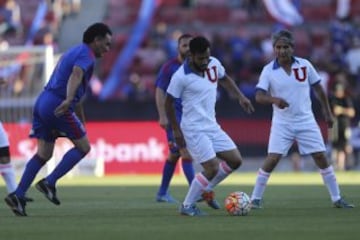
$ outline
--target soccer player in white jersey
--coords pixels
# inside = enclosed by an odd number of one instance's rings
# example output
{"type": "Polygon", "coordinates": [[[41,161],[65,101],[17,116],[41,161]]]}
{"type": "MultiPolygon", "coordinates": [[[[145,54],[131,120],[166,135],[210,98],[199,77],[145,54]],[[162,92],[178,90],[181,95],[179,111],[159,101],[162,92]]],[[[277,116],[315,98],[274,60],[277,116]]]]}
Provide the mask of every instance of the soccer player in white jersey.
{"type": "Polygon", "coordinates": [[[252,208],[256,209],[262,207],[262,198],[270,175],[283,155],[286,155],[293,142],[296,141],[301,154],[310,154],[319,168],[324,182],[329,192],[332,201],[335,207],[340,208],[352,208],[355,206],[348,203],[342,198],[333,168],[328,162],[326,158],[324,141],[319,128],[312,111],[310,92],[311,88],[314,90],[322,106],[324,117],[330,129],[333,123],[333,118],[326,95],[320,84],[320,77],[310,62],[305,59],[293,56],[294,48],[294,40],[291,32],[285,30],[281,30],[272,36],[273,46],[276,58],[265,66],[262,71],[257,86],[256,97],[256,101],[261,104],[272,104],[273,110],[272,124],[270,134],[268,148],[268,155],[258,173],[255,186],[252,193],[252,208]]]}
{"type": "MultiPolygon", "coordinates": [[[[13,192],[16,188],[17,186],[15,174],[15,171],[11,163],[10,155],[9,142],[8,136],[1,122],[0,123],[0,173],[2,176],[5,182],[7,189],[8,193],[9,193],[13,192]]],[[[0,86],[4,84],[6,84],[6,80],[2,77],[0,77],[0,86]]],[[[33,201],[33,199],[26,197],[25,196],[25,201],[33,201]]]]}
{"type": "Polygon", "coordinates": [[[254,109],[251,103],[240,91],[233,80],[227,75],[223,66],[218,60],[210,55],[210,42],[205,38],[200,36],[193,38],[190,42],[190,56],[172,76],[167,92],[167,96],[165,101],[165,105],[171,127],[172,127],[175,140],[180,149],[187,148],[193,159],[202,165],[203,171],[197,174],[191,184],[185,199],[180,208],[180,214],[190,216],[197,216],[206,214],[196,206],[195,202],[201,197],[208,202],[214,199],[213,193],[211,190],[242,164],[242,159],[241,154],[232,140],[221,128],[217,122],[215,116],[215,107],[218,83],[222,85],[227,91],[235,95],[243,109],[248,113],[252,113],[254,109]],[[180,125],[177,123],[173,103],[175,98],[181,98],[183,111],[182,119],[180,125]]]}

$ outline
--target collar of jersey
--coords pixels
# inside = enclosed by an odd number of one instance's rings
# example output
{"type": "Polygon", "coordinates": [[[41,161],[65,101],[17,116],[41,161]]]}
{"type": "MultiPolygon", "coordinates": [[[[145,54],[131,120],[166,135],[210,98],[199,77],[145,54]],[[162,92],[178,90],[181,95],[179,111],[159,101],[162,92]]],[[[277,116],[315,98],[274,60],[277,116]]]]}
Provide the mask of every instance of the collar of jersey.
{"type": "MultiPolygon", "coordinates": [[[[279,63],[278,64],[278,59],[276,58],[273,64],[273,70],[275,70],[281,67],[279,63]]],[[[290,58],[292,59],[292,63],[295,63],[293,62],[299,63],[299,61],[293,56],[290,58]]]]}
{"type": "MultiPolygon", "coordinates": [[[[189,62],[187,58],[184,62],[184,71],[185,75],[192,73],[196,74],[198,74],[194,72],[189,65],[189,62]]],[[[210,59],[209,63],[210,63],[212,59],[210,59]]]]}

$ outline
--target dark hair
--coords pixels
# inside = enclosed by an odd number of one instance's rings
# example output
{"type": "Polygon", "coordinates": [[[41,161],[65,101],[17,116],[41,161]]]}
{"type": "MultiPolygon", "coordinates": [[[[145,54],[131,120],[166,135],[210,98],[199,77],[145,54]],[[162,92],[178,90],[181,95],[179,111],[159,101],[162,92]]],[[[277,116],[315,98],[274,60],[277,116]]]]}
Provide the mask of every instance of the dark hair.
{"type": "Polygon", "coordinates": [[[294,46],[294,39],[292,34],[289,30],[283,29],[277,32],[272,35],[272,41],[273,45],[275,45],[277,41],[281,39],[286,41],[289,45],[294,46]]]}
{"type": "Polygon", "coordinates": [[[88,44],[93,42],[94,41],[96,37],[104,37],[108,34],[112,35],[112,33],[110,29],[106,24],[102,23],[98,22],[100,23],[95,23],[88,27],[83,34],[83,43],[84,43],[88,44]]]}
{"type": "Polygon", "coordinates": [[[204,53],[209,47],[210,49],[210,43],[206,38],[202,36],[199,36],[194,38],[190,41],[189,48],[190,46],[190,51],[192,54],[199,53],[204,53]]]}
{"type": "Polygon", "coordinates": [[[180,44],[181,40],[189,38],[190,38],[194,37],[190,34],[187,33],[183,34],[178,38],[178,46],[180,44]]]}

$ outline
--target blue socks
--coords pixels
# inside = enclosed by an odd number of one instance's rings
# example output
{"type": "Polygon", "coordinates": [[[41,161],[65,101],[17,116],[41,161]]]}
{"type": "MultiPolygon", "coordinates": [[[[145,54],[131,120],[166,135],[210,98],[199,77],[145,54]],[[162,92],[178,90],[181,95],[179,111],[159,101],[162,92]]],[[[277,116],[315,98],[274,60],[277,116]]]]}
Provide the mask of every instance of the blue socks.
{"type": "Polygon", "coordinates": [[[194,178],[195,173],[192,161],[188,159],[182,159],[182,168],[187,180],[189,185],[190,185],[192,181],[194,178]]]}
{"type": "Polygon", "coordinates": [[[73,168],[73,167],[87,154],[83,152],[74,147],[75,148],[70,149],[63,157],[63,158],[58,164],[51,174],[47,177],[46,178],[50,186],[55,186],[57,180],[63,176],[73,168]]]}
{"type": "Polygon", "coordinates": [[[166,161],[164,165],[161,184],[158,192],[158,196],[161,196],[166,194],[171,180],[176,167],[176,163],[171,163],[173,162],[166,161]]]}
{"type": "MultiPolygon", "coordinates": [[[[55,186],[57,180],[63,176],[75,166],[86,154],[82,152],[76,148],[71,148],[63,157],[63,158],[50,175],[46,179],[50,186],[55,186]]],[[[23,198],[34,180],[37,174],[45,163],[39,156],[35,154],[27,163],[25,169],[15,193],[18,197],[23,198]]]]}
{"type": "Polygon", "coordinates": [[[42,161],[40,157],[39,156],[35,154],[28,162],[26,165],[25,169],[15,193],[18,197],[22,198],[26,195],[25,194],[31,185],[37,174],[42,167],[45,163],[45,161],[42,161]]]}
{"type": "MultiPolygon", "coordinates": [[[[167,160],[164,165],[161,184],[158,192],[158,196],[161,196],[167,194],[168,189],[176,167],[176,163],[172,163],[167,160]]],[[[187,159],[183,159],[182,162],[182,168],[187,180],[189,184],[190,185],[195,175],[193,166],[192,161],[187,159]]]]}

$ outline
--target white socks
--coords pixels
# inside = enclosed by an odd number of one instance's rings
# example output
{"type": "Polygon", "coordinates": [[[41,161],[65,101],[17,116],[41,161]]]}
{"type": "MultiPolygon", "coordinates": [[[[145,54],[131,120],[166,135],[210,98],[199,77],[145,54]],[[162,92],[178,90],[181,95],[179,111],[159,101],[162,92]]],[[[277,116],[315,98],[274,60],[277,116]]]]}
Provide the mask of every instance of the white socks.
{"type": "Polygon", "coordinates": [[[331,197],[332,202],[334,202],[340,199],[341,197],[338,183],[337,182],[334,170],[332,166],[330,166],[324,169],[320,169],[320,174],[322,175],[323,181],[326,186],[331,197]]]}
{"type": "Polygon", "coordinates": [[[271,174],[266,172],[260,168],[258,171],[256,182],[251,196],[251,200],[258,199],[262,199],[263,194],[265,190],[269,178],[271,174]]]}
{"type": "Polygon", "coordinates": [[[17,187],[16,179],[15,174],[14,168],[12,167],[11,163],[6,163],[8,164],[0,164],[0,172],[6,184],[7,189],[8,193],[11,193],[15,191],[17,187]]]}
{"type": "Polygon", "coordinates": [[[190,186],[189,190],[187,194],[183,203],[184,206],[186,207],[192,204],[193,204],[200,198],[203,191],[212,191],[213,188],[226,178],[229,174],[233,172],[233,169],[228,166],[226,162],[222,161],[221,161],[219,165],[219,169],[217,173],[214,178],[210,181],[201,173],[196,174],[196,175],[190,186]]]}
{"type": "Polygon", "coordinates": [[[197,173],[191,184],[187,194],[183,203],[184,207],[187,207],[195,203],[200,197],[202,193],[209,183],[208,179],[201,173],[197,173]]]}
{"type": "Polygon", "coordinates": [[[215,176],[209,183],[205,190],[206,191],[212,191],[212,189],[222,181],[233,172],[233,169],[229,167],[227,163],[225,161],[221,161],[219,165],[219,169],[216,175],[215,176]]]}
{"type": "MultiPolygon", "coordinates": [[[[335,173],[332,166],[328,166],[330,167],[324,169],[320,169],[320,172],[322,176],[324,183],[326,186],[331,197],[332,202],[334,202],[340,199],[341,197],[340,193],[339,186],[336,179],[335,173]]],[[[256,183],[251,196],[251,200],[258,199],[262,199],[263,194],[265,190],[270,175],[271,174],[264,171],[260,168],[257,176],[256,183]]]]}

